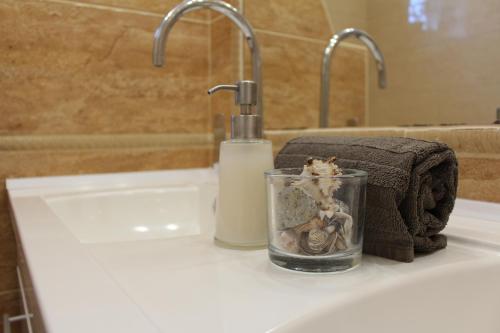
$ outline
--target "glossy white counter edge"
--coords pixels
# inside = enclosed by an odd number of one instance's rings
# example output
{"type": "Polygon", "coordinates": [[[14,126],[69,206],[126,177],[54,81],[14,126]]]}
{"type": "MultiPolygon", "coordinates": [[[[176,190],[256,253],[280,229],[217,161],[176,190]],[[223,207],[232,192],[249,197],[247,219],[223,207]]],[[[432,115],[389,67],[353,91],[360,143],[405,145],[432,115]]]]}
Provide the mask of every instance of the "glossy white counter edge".
{"type": "MultiPolygon", "coordinates": [[[[75,327],[87,330],[110,332],[159,332],[160,330],[107,272],[95,260],[70,232],[59,224],[52,223],[55,217],[48,209],[41,196],[49,194],[57,194],[108,189],[160,186],[165,183],[174,184],[193,183],[193,172],[199,181],[208,182],[216,182],[216,174],[210,169],[184,170],[112,174],[15,179],[7,180],[7,186],[17,224],[17,230],[30,272],[43,319],[48,332],[75,332],[75,327]],[[110,318],[109,313],[115,314],[122,319],[110,318]]],[[[500,251],[500,205],[466,200],[457,200],[455,214],[462,212],[460,217],[444,231],[450,237],[450,241],[457,240],[478,247],[500,251]],[[473,219],[481,219],[481,228],[473,219]]]]}
{"type": "Polygon", "coordinates": [[[211,169],[187,169],[185,170],[141,172],[134,173],[100,174],[80,176],[63,176],[10,179],[6,181],[14,219],[24,223],[16,223],[16,229],[30,274],[30,278],[47,332],[73,332],[81,328],[88,333],[90,329],[96,332],[159,332],[158,328],[145,316],[140,307],[135,305],[108,273],[106,273],[69,230],[60,224],[51,223],[56,217],[40,196],[47,195],[87,191],[142,187],[155,187],[163,184],[178,185],[193,183],[193,179],[199,182],[217,182],[216,173],[211,169]],[[62,263],[60,270],[54,267],[54,263],[62,263]],[[118,315],[122,320],[110,317],[110,313],[118,315]],[[54,290],[61,291],[55,295],[54,290]]]}

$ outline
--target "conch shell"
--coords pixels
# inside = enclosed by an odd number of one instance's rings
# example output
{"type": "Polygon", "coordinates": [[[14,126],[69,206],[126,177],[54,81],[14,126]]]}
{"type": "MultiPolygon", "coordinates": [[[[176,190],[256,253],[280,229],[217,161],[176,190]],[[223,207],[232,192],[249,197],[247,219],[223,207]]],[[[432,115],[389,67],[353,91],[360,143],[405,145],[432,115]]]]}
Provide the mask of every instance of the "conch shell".
{"type": "Polygon", "coordinates": [[[315,253],[321,253],[326,246],[328,246],[328,242],[329,234],[325,230],[317,229],[313,229],[308,233],[307,242],[307,246],[309,250],[315,253]]]}
{"type": "Polygon", "coordinates": [[[333,162],[337,159],[334,156],[325,161],[310,158],[304,166],[301,176],[306,176],[310,177],[315,176],[319,176],[319,178],[306,178],[293,182],[292,185],[300,188],[317,202],[320,208],[320,217],[323,218],[325,216],[331,218],[335,212],[335,201],[333,198],[333,194],[341,185],[341,180],[337,178],[333,178],[333,176],[342,175],[342,170],[333,162]]]}

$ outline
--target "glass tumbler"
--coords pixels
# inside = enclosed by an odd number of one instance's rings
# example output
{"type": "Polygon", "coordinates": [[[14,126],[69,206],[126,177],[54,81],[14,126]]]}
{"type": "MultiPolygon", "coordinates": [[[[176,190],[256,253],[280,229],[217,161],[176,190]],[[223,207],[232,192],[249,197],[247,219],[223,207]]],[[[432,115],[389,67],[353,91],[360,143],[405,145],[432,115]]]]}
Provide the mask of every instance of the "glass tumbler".
{"type": "Polygon", "coordinates": [[[266,172],[268,207],[268,222],[269,256],[273,263],[284,268],[307,272],[338,272],[351,269],[359,265],[361,261],[365,212],[367,173],[363,171],[352,169],[342,169],[342,175],[332,176],[301,176],[302,169],[288,169],[275,169],[266,172]]]}

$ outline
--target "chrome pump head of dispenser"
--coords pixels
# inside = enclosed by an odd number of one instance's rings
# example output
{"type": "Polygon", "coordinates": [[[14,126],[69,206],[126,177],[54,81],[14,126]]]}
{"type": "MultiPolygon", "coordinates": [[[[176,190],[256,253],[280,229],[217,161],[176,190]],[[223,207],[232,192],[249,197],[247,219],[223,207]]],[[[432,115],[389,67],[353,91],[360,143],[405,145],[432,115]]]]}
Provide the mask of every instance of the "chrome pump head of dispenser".
{"type": "Polygon", "coordinates": [[[218,85],[208,90],[208,94],[210,95],[220,90],[231,90],[235,92],[235,104],[240,106],[240,115],[231,115],[231,139],[258,139],[262,138],[262,117],[254,112],[254,108],[257,103],[257,86],[254,81],[244,80],[232,85],[218,85]]]}

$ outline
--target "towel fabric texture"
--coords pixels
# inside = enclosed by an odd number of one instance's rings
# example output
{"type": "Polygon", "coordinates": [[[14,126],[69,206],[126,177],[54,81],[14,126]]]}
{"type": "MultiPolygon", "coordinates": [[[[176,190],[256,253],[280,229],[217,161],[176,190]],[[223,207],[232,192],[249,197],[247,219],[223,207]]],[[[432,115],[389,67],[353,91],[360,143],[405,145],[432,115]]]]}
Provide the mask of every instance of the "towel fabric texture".
{"type": "Polygon", "coordinates": [[[412,262],[416,253],[428,253],[446,247],[446,237],[438,232],[444,229],[454,205],[457,190],[458,172],[457,162],[454,152],[445,144],[408,138],[386,137],[301,137],[289,141],[277,155],[275,162],[276,168],[302,168],[309,157],[324,159],[333,156],[337,157],[336,163],[342,168],[358,169],[368,172],[368,177],[363,252],[405,262],[412,262]]]}

